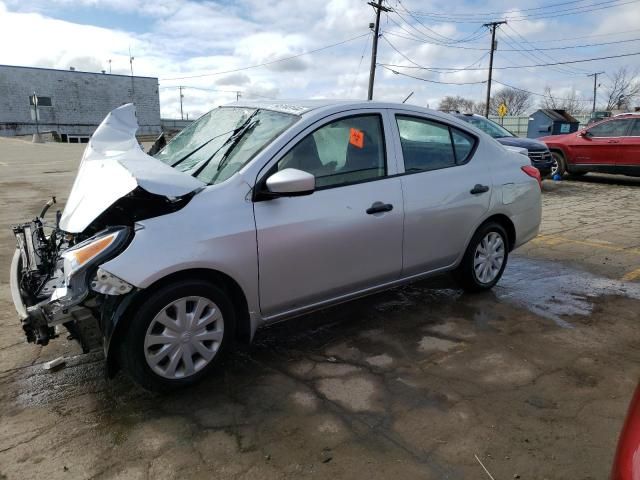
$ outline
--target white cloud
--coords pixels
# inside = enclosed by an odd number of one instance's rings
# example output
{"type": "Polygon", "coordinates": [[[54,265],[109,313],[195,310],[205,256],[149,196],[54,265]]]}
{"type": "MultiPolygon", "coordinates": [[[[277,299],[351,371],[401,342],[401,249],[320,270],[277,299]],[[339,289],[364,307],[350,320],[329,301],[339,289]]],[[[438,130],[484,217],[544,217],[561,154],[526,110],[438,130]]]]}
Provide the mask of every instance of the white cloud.
{"type": "MultiPolygon", "coordinates": [[[[234,3],[203,2],[191,0],[58,0],[0,0],[0,42],[11,47],[0,50],[0,63],[97,71],[107,69],[110,58],[113,73],[129,74],[128,48],[134,54],[134,73],[159,77],[162,116],[179,116],[178,86],[199,87],[185,90],[184,106],[191,116],[199,115],[213,106],[235,100],[235,94],[210,90],[242,90],[244,98],[255,96],[301,98],[306,97],[365,98],[367,88],[370,36],[332,49],[259,68],[226,74],[173,80],[168,79],[228,71],[295,55],[368,32],[368,25],[373,19],[373,9],[363,0],[291,0],[272,3],[261,0],[240,0],[234,3]],[[87,17],[85,24],[62,20],[65,11],[75,6],[101,17],[100,26],[90,25],[94,19],[87,17]],[[128,31],[117,20],[130,17],[136,27],[128,31]],[[111,16],[113,28],[104,28],[111,16]]],[[[563,60],[629,51],[634,46],[595,50],[573,50],[526,53],[505,51],[515,46],[523,48],[522,40],[510,28],[527,38],[539,40],[637,29],[640,14],[634,4],[624,7],[573,17],[514,22],[498,32],[499,46],[495,61],[497,66],[538,63],[552,59],[563,60]]],[[[407,57],[426,67],[468,67],[485,53],[489,41],[486,36],[454,48],[401,38],[390,34],[418,37],[435,36],[405,14],[414,26],[401,29],[382,17],[382,27],[387,39],[407,57]]],[[[379,68],[376,77],[375,98],[399,102],[413,90],[412,103],[435,106],[443,95],[464,95],[483,100],[485,85],[436,85],[396,75],[379,68]]],[[[622,62],[579,64],[571,68],[576,74],[572,76],[554,69],[496,70],[495,79],[540,92],[545,84],[552,84],[555,91],[589,92],[590,79],[576,69],[612,69],[622,62]]],[[[411,10],[454,14],[480,10],[499,12],[505,9],[503,1],[487,0],[481,7],[470,1],[442,3],[437,0],[403,0],[402,5],[411,10]]],[[[422,78],[458,83],[486,80],[487,70],[440,73],[417,70],[400,70],[422,78]]],[[[437,35],[457,39],[467,37],[480,26],[437,21],[422,17],[422,21],[437,35]]],[[[377,61],[381,63],[410,64],[382,40],[377,61]]],[[[523,0],[513,0],[510,16],[524,15],[532,5],[523,0]]],[[[485,57],[479,64],[488,65],[485,57]]],[[[604,41],[604,36],[592,41],[604,41]]]]}

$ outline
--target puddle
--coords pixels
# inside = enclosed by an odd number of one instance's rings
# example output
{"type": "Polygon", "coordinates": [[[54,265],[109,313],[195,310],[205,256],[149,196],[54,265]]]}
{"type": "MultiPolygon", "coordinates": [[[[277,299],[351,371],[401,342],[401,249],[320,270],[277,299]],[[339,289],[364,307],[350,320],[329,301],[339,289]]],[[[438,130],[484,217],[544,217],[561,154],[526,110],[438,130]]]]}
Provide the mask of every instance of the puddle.
{"type": "Polygon", "coordinates": [[[527,309],[533,313],[553,321],[559,326],[565,328],[573,328],[572,324],[562,318],[563,316],[580,315],[587,316],[591,314],[593,309],[593,299],[601,296],[616,295],[640,300],[640,284],[623,282],[609,279],[571,268],[555,262],[540,260],[532,260],[518,256],[512,256],[503,277],[493,291],[499,300],[508,302],[527,309]]]}

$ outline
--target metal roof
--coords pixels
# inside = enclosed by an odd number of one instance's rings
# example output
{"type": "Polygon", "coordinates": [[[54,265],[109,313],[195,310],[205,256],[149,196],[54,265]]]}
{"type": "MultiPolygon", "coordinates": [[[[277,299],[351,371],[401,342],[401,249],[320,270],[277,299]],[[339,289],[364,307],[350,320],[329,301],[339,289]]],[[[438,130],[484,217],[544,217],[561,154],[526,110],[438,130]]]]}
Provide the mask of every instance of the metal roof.
{"type": "MultiPolygon", "coordinates": [[[[24,69],[42,71],[51,71],[63,73],[73,74],[96,75],[114,77],[122,77],[131,78],[131,75],[113,74],[114,73],[90,72],[77,70],[63,69],[58,69],[42,67],[21,66],[15,65],[8,65],[0,64],[0,68],[7,68],[24,69]]],[[[133,75],[134,78],[140,78],[153,79],[157,80],[157,77],[142,76],[138,75],[133,75]]]]}

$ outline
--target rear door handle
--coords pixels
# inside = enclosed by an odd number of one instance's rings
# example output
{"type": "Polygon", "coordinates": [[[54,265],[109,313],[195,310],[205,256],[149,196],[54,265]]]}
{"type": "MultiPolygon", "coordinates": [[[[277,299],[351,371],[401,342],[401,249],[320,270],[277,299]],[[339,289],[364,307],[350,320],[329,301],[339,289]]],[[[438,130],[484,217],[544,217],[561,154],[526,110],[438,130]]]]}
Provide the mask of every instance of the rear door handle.
{"type": "Polygon", "coordinates": [[[619,143],[619,140],[609,140],[608,143],[613,144],[619,143]]]}
{"type": "Polygon", "coordinates": [[[476,184],[470,191],[471,194],[478,194],[485,193],[489,191],[489,186],[478,184],[476,184]]]}
{"type": "Polygon", "coordinates": [[[387,204],[377,201],[379,202],[374,202],[371,207],[366,210],[366,213],[371,215],[372,214],[378,213],[387,212],[391,211],[393,209],[393,205],[391,204],[387,204]]]}

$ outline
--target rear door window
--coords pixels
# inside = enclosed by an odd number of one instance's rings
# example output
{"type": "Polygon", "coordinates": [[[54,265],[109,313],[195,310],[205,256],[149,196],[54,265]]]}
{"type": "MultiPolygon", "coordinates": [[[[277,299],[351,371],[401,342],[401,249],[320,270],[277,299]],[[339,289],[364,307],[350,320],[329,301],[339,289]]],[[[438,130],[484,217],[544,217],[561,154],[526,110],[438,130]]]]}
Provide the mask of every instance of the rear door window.
{"type": "Polygon", "coordinates": [[[617,120],[613,120],[601,123],[587,130],[594,137],[618,137],[625,136],[627,130],[630,124],[628,119],[619,119],[617,120]]]}
{"type": "Polygon", "coordinates": [[[397,115],[396,119],[400,136],[402,152],[404,160],[405,172],[409,173],[434,170],[451,167],[468,161],[475,147],[476,139],[462,130],[437,122],[410,116],[397,115]]]}

